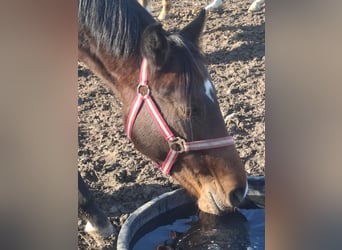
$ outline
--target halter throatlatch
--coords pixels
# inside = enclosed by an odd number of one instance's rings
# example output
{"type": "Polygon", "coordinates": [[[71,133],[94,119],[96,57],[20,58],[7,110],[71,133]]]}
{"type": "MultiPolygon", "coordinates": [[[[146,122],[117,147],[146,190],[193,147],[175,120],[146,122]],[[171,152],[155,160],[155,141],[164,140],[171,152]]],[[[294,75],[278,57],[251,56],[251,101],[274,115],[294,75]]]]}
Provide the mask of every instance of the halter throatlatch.
{"type": "Polygon", "coordinates": [[[140,81],[137,87],[137,93],[133,102],[133,104],[129,112],[128,117],[126,123],[126,132],[128,137],[131,142],[132,140],[132,132],[135,120],[143,103],[147,105],[149,111],[155,122],[158,126],[165,139],[168,143],[170,149],[164,161],[160,167],[159,165],[160,170],[165,174],[169,174],[171,169],[179,154],[186,152],[200,150],[219,148],[234,145],[233,137],[229,136],[219,138],[187,142],[183,139],[174,135],[165,121],[150,94],[150,89],[148,85],[148,66],[145,57],[142,61],[140,73],[140,81]]]}

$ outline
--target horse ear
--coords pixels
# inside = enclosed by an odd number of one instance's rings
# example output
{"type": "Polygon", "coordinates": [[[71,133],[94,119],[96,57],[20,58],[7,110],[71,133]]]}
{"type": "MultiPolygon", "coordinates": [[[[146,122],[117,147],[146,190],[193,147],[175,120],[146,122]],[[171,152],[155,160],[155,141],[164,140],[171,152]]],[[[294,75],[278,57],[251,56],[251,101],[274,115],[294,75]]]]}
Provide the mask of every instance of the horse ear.
{"type": "Polygon", "coordinates": [[[158,23],[155,23],[148,26],[144,31],[142,35],[141,50],[142,56],[146,58],[150,66],[152,66],[160,70],[165,63],[168,55],[169,48],[169,44],[167,40],[165,31],[163,30],[162,25],[158,23]]]}
{"type": "Polygon", "coordinates": [[[203,7],[199,13],[197,17],[190,23],[186,26],[180,31],[180,35],[188,39],[194,43],[194,44],[198,45],[200,36],[201,36],[204,27],[206,15],[206,11],[203,7]]]}

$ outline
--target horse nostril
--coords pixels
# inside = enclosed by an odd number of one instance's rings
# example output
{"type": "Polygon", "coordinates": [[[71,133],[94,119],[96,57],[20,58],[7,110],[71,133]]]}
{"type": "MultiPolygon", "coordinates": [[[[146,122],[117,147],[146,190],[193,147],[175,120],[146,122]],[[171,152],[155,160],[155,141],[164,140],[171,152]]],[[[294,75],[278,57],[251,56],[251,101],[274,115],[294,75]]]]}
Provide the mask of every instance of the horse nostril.
{"type": "Polygon", "coordinates": [[[236,207],[237,206],[244,200],[245,196],[246,189],[245,187],[243,188],[237,188],[231,191],[229,195],[230,202],[232,206],[236,207]]]}

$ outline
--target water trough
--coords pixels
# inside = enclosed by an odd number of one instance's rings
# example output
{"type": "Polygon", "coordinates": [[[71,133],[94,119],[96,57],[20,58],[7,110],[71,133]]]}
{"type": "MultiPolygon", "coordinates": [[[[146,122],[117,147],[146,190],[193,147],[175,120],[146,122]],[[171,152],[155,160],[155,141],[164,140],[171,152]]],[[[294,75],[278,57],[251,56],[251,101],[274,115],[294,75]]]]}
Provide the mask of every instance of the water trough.
{"type": "MultiPolygon", "coordinates": [[[[140,248],[134,245],[143,245],[145,249],[155,249],[155,247],[147,246],[148,243],[141,242],[143,237],[149,233],[165,225],[175,223],[176,219],[185,218],[191,218],[198,210],[195,199],[191,196],[183,189],[178,189],[173,191],[163,194],[146,203],[131,214],[122,227],[118,235],[117,248],[119,250],[139,250],[140,248]]],[[[259,231],[264,229],[265,186],[265,180],[263,176],[259,177],[253,177],[248,177],[249,190],[247,195],[246,202],[239,207],[242,214],[246,216],[248,223],[255,223],[259,224],[255,229],[259,231]],[[257,223],[252,217],[258,216],[257,223]],[[263,222],[260,228],[260,218],[263,222]]],[[[243,248],[246,249],[261,249],[264,244],[264,239],[260,239],[261,243],[254,244],[252,248],[243,248]]],[[[263,237],[264,231],[262,232],[257,232],[258,237],[263,237]]],[[[162,239],[157,239],[158,242],[162,241],[162,239]]],[[[248,226],[253,228],[253,224],[248,226]]],[[[218,250],[222,248],[214,248],[218,250]]],[[[151,236],[155,238],[157,236],[151,236]]]]}

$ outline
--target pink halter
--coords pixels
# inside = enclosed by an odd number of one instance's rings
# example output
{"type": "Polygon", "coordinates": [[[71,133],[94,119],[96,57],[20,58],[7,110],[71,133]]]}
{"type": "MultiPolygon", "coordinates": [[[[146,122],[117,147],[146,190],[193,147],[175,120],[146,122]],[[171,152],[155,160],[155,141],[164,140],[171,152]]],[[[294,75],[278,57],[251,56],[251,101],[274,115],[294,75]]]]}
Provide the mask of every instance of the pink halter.
{"type": "Polygon", "coordinates": [[[132,140],[132,132],[135,120],[143,103],[145,102],[151,115],[158,126],[165,139],[168,143],[170,149],[166,158],[160,167],[158,166],[164,174],[169,174],[173,165],[177,158],[180,153],[199,150],[219,148],[234,145],[233,137],[229,136],[213,139],[201,140],[197,141],[187,142],[183,139],[179,137],[174,136],[172,132],[156,106],[150,94],[150,90],[148,84],[148,66],[145,57],[142,61],[140,73],[140,82],[137,87],[137,94],[130,109],[126,123],[126,132],[128,137],[131,142],[132,140]]]}

